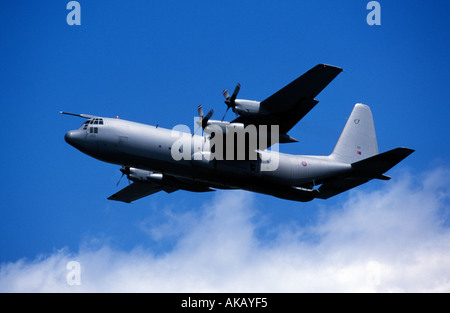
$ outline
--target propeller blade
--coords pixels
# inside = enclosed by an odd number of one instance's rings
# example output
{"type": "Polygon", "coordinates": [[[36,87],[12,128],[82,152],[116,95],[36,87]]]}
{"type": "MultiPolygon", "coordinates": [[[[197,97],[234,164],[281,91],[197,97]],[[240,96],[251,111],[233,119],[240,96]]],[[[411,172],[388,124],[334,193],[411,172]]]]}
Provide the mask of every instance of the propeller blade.
{"type": "Polygon", "coordinates": [[[130,173],[130,167],[128,166],[124,166],[119,170],[124,174],[129,175],[130,173]]]}
{"type": "Polygon", "coordinates": [[[208,113],[204,119],[207,120],[209,120],[212,116],[214,112],[212,108],[208,113]]]}
{"type": "Polygon", "coordinates": [[[227,113],[230,108],[232,108],[234,112],[235,110],[235,105],[236,107],[235,101],[237,96],[239,92],[241,87],[240,83],[238,83],[234,90],[233,95],[232,93],[231,97],[226,89],[223,92],[223,94],[226,100],[225,101],[226,106],[227,104],[227,109],[221,120],[222,121],[224,120],[227,113]]]}
{"type": "Polygon", "coordinates": [[[204,114],[203,110],[202,105],[199,105],[198,108],[198,114],[201,119],[203,119],[204,114]]]}
{"type": "Polygon", "coordinates": [[[117,186],[119,185],[124,175],[127,175],[128,183],[130,183],[129,178],[128,180],[128,176],[130,173],[130,167],[126,166],[123,166],[120,170],[122,173],[122,175],[116,185],[117,186]]]}
{"type": "Polygon", "coordinates": [[[192,138],[200,128],[200,125],[199,128],[198,126],[192,135],[192,138]]]}
{"type": "Polygon", "coordinates": [[[192,135],[192,137],[193,137],[201,126],[202,125],[202,121],[204,116],[204,114],[203,110],[202,105],[200,105],[198,106],[198,110],[199,120],[197,122],[198,126],[197,128],[192,135]]]}
{"type": "Polygon", "coordinates": [[[240,83],[238,83],[232,95],[230,101],[231,99],[231,101],[233,104],[235,100],[237,96],[237,95],[239,92],[241,87],[240,83]]]}
{"type": "Polygon", "coordinates": [[[230,99],[230,96],[226,88],[224,91],[223,89],[223,95],[227,101],[228,100],[230,99]]]}
{"type": "Polygon", "coordinates": [[[225,113],[222,118],[221,121],[223,122],[226,115],[230,107],[231,106],[228,106],[225,113]]]}
{"type": "MultiPolygon", "coordinates": [[[[212,116],[214,112],[212,108],[205,117],[201,116],[200,120],[197,122],[199,126],[194,132],[192,135],[192,138],[200,128],[200,126],[203,130],[207,125],[207,123],[212,116]]],[[[203,110],[202,109],[200,105],[199,108],[199,112],[200,114],[200,108],[202,111],[201,113],[203,114],[203,110]]]]}
{"type": "Polygon", "coordinates": [[[120,178],[118,182],[116,183],[116,187],[119,186],[120,183],[122,179],[125,174],[126,173],[123,173],[120,178]]]}
{"type": "Polygon", "coordinates": [[[202,128],[204,129],[207,125],[207,123],[212,116],[214,112],[213,109],[211,109],[202,121],[202,128]]]}

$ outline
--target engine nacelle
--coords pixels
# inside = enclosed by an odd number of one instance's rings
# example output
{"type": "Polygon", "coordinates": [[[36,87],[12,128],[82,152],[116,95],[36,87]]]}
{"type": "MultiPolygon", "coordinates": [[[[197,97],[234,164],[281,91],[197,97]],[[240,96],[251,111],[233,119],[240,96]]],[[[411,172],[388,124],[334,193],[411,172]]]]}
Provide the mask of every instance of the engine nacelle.
{"type": "Polygon", "coordinates": [[[260,102],[256,101],[239,99],[236,99],[235,102],[234,112],[240,115],[253,115],[260,114],[260,102]]]}
{"type": "Polygon", "coordinates": [[[246,126],[242,123],[233,123],[220,121],[210,120],[212,121],[208,121],[207,126],[204,130],[206,134],[207,133],[210,134],[214,132],[217,133],[219,130],[222,134],[226,134],[229,131],[237,132],[244,131],[246,126]]]}
{"type": "Polygon", "coordinates": [[[135,182],[156,181],[160,181],[164,178],[162,173],[156,173],[151,171],[138,169],[136,168],[130,168],[129,171],[128,175],[127,175],[129,179],[135,182]]]}
{"type": "Polygon", "coordinates": [[[204,132],[210,134],[213,132],[217,132],[219,128],[223,132],[225,132],[228,125],[230,125],[230,122],[226,121],[213,120],[209,120],[206,125],[204,132]]]}

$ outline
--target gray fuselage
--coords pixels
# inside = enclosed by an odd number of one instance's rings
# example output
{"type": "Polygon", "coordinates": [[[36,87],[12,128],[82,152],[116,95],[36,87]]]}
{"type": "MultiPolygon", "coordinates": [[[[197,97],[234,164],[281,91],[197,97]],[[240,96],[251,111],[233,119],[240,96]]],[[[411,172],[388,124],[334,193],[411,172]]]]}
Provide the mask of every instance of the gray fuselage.
{"type": "Polygon", "coordinates": [[[73,130],[66,133],[65,140],[80,151],[90,156],[105,162],[159,173],[175,179],[188,185],[202,185],[220,189],[243,189],[298,201],[311,201],[314,197],[313,188],[326,178],[339,176],[350,172],[352,168],[350,164],[338,162],[331,156],[309,156],[285,154],[268,150],[258,152],[257,157],[253,160],[219,160],[208,158],[211,148],[211,137],[194,135],[188,133],[112,118],[95,118],[97,124],[92,123],[93,118],[88,120],[77,130],[73,130]]]}

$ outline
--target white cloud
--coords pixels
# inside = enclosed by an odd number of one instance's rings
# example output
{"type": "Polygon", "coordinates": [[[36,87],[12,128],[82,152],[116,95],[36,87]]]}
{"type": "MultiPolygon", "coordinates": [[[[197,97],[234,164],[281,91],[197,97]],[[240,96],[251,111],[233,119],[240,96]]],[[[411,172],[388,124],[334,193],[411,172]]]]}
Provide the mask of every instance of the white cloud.
{"type": "Polygon", "coordinates": [[[381,190],[370,192],[353,191],[346,202],[332,209],[325,201],[318,222],[307,228],[301,228],[289,222],[274,241],[264,242],[256,236],[258,212],[251,193],[241,192],[219,192],[214,200],[197,213],[178,215],[171,211],[167,224],[153,228],[141,224],[154,239],[176,236],[175,248],[163,255],[156,255],[142,248],[127,252],[114,250],[105,245],[98,249],[83,248],[75,254],[62,250],[29,262],[23,260],[2,265],[0,269],[0,291],[107,292],[111,291],[124,292],[140,291],[157,292],[384,292],[392,291],[413,292],[450,292],[450,232],[448,221],[450,186],[450,170],[441,168],[418,176],[403,174],[401,178],[384,184],[381,190]],[[81,286],[71,286],[66,283],[67,263],[74,260],[81,264],[81,286]],[[173,226],[179,229],[174,233],[173,226]]]}

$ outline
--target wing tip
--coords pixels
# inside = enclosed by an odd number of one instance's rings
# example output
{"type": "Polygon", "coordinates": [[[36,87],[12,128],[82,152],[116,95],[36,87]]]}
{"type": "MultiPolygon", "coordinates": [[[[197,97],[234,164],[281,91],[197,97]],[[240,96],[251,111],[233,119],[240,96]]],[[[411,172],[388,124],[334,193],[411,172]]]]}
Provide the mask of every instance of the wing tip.
{"type": "Polygon", "coordinates": [[[115,196],[115,194],[111,196],[106,199],[114,201],[122,202],[130,204],[134,202],[132,201],[130,201],[122,200],[115,196]]]}
{"type": "Polygon", "coordinates": [[[413,149],[408,148],[404,147],[400,147],[392,150],[395,151],[399,154],[404,155],[404,158],[408,157],[410,155],[416,151],[413,149]]]}
{"type": "Polygon", "coordinates": [[[338,67],[333,65],[322,63],[323,64],[318,64],[317,67],[326,68],[331,68],[338,71],[339,73],[344,71],[343,68],[338,67]]]}

